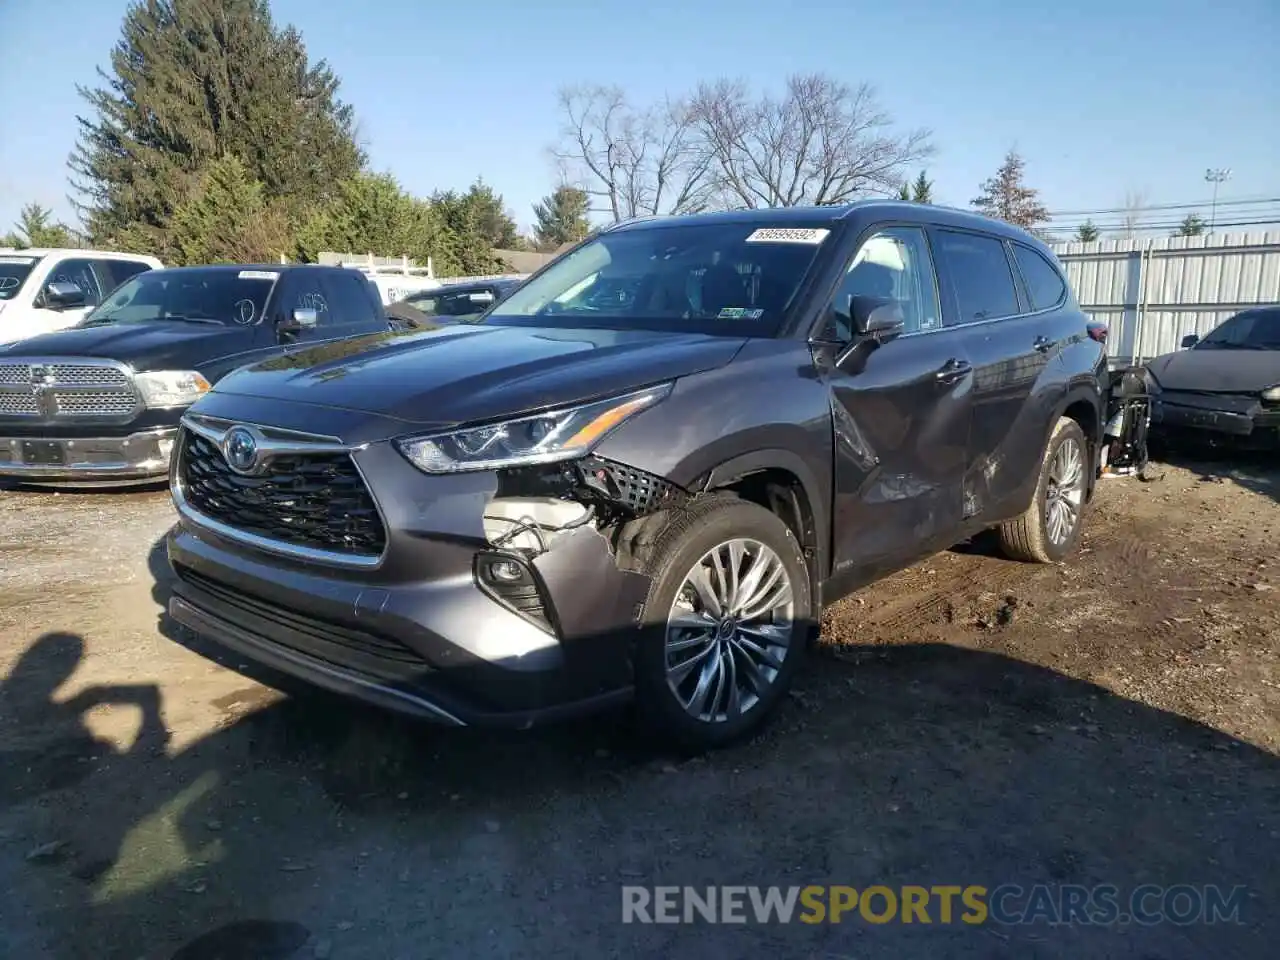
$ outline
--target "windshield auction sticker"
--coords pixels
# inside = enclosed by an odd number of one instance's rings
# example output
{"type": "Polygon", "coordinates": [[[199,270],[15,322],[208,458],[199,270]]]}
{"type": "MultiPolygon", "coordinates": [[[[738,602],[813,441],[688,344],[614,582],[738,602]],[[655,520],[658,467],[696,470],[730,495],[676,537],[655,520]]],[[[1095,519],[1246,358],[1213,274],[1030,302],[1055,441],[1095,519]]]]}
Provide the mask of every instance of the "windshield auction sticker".
{"type": "Polygon", "coordinates": [[[279,272],[269,271],[243,270],[238,273],[239,279],[277,280],[279,276],[279,272]]]}
{"type": "Polygon", "coordinates": [[[0,259],[0,264],[14,264],[29,265],[35,262],[37,258],[29,257],[2,256],[0,259]]]}
{"type": "Polygon", "coordinates": [[[753,243],[795,243],[815,245],[822,243],[829,234],[831,230],[823,228],[759,228],[746,238],[746,242],[753,243]]]}

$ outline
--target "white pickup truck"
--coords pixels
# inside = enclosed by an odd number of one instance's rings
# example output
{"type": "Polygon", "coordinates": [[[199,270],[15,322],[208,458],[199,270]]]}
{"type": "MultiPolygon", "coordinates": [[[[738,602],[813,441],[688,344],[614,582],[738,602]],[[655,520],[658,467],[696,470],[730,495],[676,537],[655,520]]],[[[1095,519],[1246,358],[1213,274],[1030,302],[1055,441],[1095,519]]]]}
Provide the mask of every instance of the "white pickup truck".
{"type": "Polygon", "coordinates": [[[164,266],[157,258],[144,255],[82,249],[0,248],[0,345],[73,326],[123,282],[138,273],[164,266]]]}

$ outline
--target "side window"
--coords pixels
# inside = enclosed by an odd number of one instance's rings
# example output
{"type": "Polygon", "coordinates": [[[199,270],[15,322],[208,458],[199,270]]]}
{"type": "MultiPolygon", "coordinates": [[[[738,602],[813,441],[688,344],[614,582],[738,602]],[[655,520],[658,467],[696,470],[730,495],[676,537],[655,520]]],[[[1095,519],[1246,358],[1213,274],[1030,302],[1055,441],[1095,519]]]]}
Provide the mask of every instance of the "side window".
{"type": "Polygon", "coordinates": [[[1019,313],[1016,289],[1003,241],[994,237],[940,230],[937,234],[939,256],[945,264],[955,291],[960,323],[970,323],[1013,316],[1019,313]]]}
{"type": "MultiPolygon", "coordinates": [[[[898,302],[905,319],[904,333],[913,333],[938,328],[941,324],[935,275],[924,230],[916,227],[888,227],[876,233],[864,242],[853,259],[836,294],[836,303],[842,310],[852,296],[867,296],[898,302]]],[[[841,339],[852,339],[852,330],[840,330],[841,339]]]]}
{"type": "Polygon", "coordinates": [[[90,261],[85,259],[67,259],[59,262],[52,267],[45,280],[45,284],[56,282],[73,282],[85,292],[85,305],[91,307],[97,306],[102,300],[102,290],[95,275],[90,261]]]}
{"type": "Polygon", "coordinates": [[[348,275],[340,271],[332,271],[325,275],[325,285],[330,293],[329,304],[331,315],[330,322],[334,324],[361,324],[372,325],[378,323],[378,319],[373,310],[370,294],[367,292],[368,282],[363,276],[352,272],[348,275]]]}
{"type": "Polygon", "coordinates": [[[289,276],[289,283],[282,299],[282,305],[286,316],[291,316],[295,309],[312,309],[317,311],[317,327],[330,326],[336,322],[332,314],[328,296],[321,278],[320,272],[304,268],[293,271],[289,276]]]}
{"type": "Polygon", "coordinates": [[[100,281],[102,292],[106,295],[137,274],[152,269],[148,263],[138,261],[109,259],[93,261],[95,271],[100,281]]]}
{"type": "Polygon", "coordinates": [[[1035,250],[1016,243],[1013,246],[1015,260],[1025,285],[1033,310],[1045,310],[1056,306],[1064,300],[1067,291],[1066,284],[1057,268],[1035,250]]]}

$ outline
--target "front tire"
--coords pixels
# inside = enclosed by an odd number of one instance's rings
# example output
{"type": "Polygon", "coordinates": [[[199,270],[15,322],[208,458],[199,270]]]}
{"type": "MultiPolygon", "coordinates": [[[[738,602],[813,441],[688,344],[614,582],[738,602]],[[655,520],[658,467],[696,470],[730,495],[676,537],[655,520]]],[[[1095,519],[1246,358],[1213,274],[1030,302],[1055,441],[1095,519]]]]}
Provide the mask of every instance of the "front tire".
{"type": "Polygon", "coordinates": [[[641,613],[642,630],[635,661],[638,714],[651,730],[685,748],[700,751],[722,746],[751,732],[766,720],[788,689],[804,653],[814,622],[811,582],[804,554],[792,530],[779,518],[758,505],[725,493],[700,496],[672,514],[644,551],[642,569],[653,578],[641,613]]]}
{"type": "Polygon", "coordinates": [[[1086,438],[1079,424],[1070,418],[1063,417],[1056,423],[1043,454],[1039,477],[1032,503],[1022,515],[998,527],[999,540],[1003,552],[1012,559],[1040,563],[1059,563],[1074,550],[1079,541],[1086,498],[1090,460],[1086,438]]]}

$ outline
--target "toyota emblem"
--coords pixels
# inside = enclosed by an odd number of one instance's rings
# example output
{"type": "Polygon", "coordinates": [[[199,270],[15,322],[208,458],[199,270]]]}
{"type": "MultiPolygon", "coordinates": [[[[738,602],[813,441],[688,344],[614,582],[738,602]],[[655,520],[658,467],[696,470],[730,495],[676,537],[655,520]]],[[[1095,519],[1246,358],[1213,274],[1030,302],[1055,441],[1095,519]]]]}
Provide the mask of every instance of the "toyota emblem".
{"type": "Polygon", "coordinates": [[[222,452],[228,464],[235,472],[246,475],[255,473],[259,465],[259,441],[254,432],[245,427],[237,426],[229,430],[223,439],[222,452]]]}

